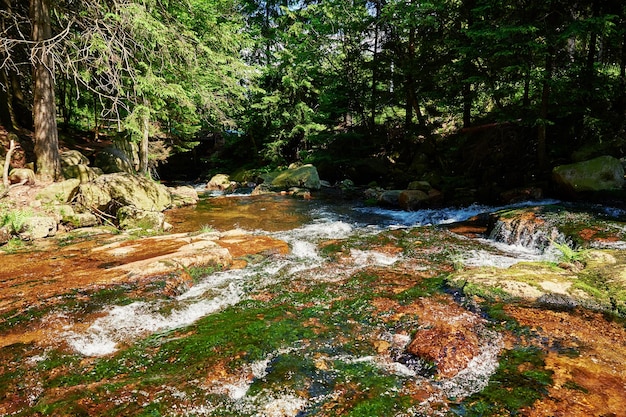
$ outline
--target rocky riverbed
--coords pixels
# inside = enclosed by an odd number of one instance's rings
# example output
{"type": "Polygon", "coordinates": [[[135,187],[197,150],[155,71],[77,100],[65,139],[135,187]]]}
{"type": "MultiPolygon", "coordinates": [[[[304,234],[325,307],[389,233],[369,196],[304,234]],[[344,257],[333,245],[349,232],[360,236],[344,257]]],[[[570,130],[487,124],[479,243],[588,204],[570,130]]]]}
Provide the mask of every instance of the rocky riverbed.
{"type": "MultiPolygon", "coordinates": [[[[206,209],[218,213],[227,206],[228,220],[199,230],[149,237],[102,233],[62,234],[25,250],[0,256],[0,415],[327,416],[393,416],[502,415],[557,416],[621,415],[626,407],[626,331],[624,315],[626,257],[623,253],[624,230],[619,217],[552,204],[494,211],[459,222],[430,226],[412,219],[409,225],[387,220],[387,227],[374,226],[371,219],[350,220],[315,202],[266,195],[255,200],[213,200],[206,209]],[[264,213],[276,220],[280,211],[290,226],[269,231],[250,228],[243,220],[253,211],[262,225],[264,213]],[[532,235],[539,251],[523,252],[505,239],[522,238],[532,235]],[[247,230],[233,230],[234,223],[244,224],[247,230]]],[[[170,223],[179,227],[191,208],[168,213],[170,223]]]]}

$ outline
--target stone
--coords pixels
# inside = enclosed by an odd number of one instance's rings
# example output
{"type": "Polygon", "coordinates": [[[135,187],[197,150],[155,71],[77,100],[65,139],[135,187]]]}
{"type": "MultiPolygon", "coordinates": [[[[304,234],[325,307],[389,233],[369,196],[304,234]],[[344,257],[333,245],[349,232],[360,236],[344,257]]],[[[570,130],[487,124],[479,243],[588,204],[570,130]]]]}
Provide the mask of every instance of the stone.
{"type": "Polygon", "coordinates": [[[503,204],[511,204],[524,201],[533,200],[540,200],[543,196],[543,190],[538,187],[523,187],[507,190],[500,194],[500,199],[503,204]]]}
{"type": "Polygon", "coordinates": [[[0,245],[4,245],[5,244],[10,240],[12,236],[10,231],[5,227],[1,227],[3,228],[0,228],[0,245]]]}
{"type": "Polygon", "coordinates": [[[36,195],[36,199],[44,203],[65,203],[71,200],[76,192],[81,181],[77,179],[69,179],[64,181],[53,183],[47,186],[36,195]]]}
{"type": "Polygon", "coordinates": [[[233,181],[231,181],[229,176],[225,174],[215,174],[206,185],[206,189],[210,191],[231,191],[236,187],[236,183],[233,181]]]}
{"type": "Polygon", "coordinates": [[[293,167],[283,171],[279,172],[277,176],[271,181],[271,187],[275,189],[280,189],[285,190],[294,187],[300,187],[315,190],[319,190],[321,186],[319,175],[316,168],[312,165],[308,164],[297,167],[293,167]]]}
{"type": "Polygon", "coordinates": [[[35,174],[32,169],[24,168],[15,168],[10,171],[8,179],[11,184],[18,184],[18,183],[26,185],[34,185],[36,181],[35,180],[35,174]]]}
{"type": "Polygon", "coordinates": [[[568,194],[584,192],[593,192],[613,190],[620,190],[624,185],[624,168],[618,159],[610,156],[602,156],[594,159],[577,163],[557,166],[552,170],[552,179],[562,193],[568,194]]]}
{"type": "Polygon", "coordinates": [[[25,232],[20,233],[20,238],[24,240],[33,240],[55,235],[57,230],[57,219],[50,216],[34,216],[26,218],[24,225],[25,232]]]}
{"type": "Polygon", "coordinates": [[[132,162],[126,154],[120,149],[113,147],[108,147],[101,150],[96,156],[94,165],[99,168],[105,173],[119,173],[117,172],[135,173],[135,169],[132,162]]]}
{"type": "Polygon", "coordinates": [[[69,205],[58,205],[53,208],[54,212],[59,216],[61,223],[65,224],[70,225],[75,228],[89,227],[94,226],[99,224],[98,218],[93,214],[89,212],[80,213],[76,213],[73,207],[69,205]]]}
{"type": "Polygon", "coordinates": [[[60,156],[61,167],[64,168],[76,165],[89,165],[90,163],[89,159],[77,150],[68,150],[70,151],[61,152],[59,156],[60,156]]]}
{"type": "Polygon", "coordinates": [[[407,189],[410,190],[419,190],[427,193],[432,188],[431,184],[427,181],[413,181],[408,184],[407,189]]]}
{"type": "Polygon", "coordinates": [[[120,208],[117,212],[117,220],[121,229],[132,229],[136,228],[158,230],[163,230],[165,220],[165,216],[163,213],[155,211],[141,210],[131,206],[126,206],[120,208]]]}
{"type": "Polygon", "coordinates": [[[63,176],[67,179],[73,179],[71,178],[79,179],[80,183],[85,183],[93,180],[104,173],[100,168],[92,168],[84,164],[78,164],[76,165],[67,166],[62,169],[63,176]]]}
{"type": "Polygon", "coordinates": [[[412,190],[403,190],[398,196],[398,203],[400,208],[404,210],[410,211],[418,209],[424,207],[429,199],[428,193],[417,189],[412,190]]]}
{"type": "Polygon", "coordinates": [[[477,315],[466,310],[447,299],[441,298],[437,299],[421,299],[412,307],[412,311],[419,315],[421,327],[415,333],[412,340],[406,348],[406,352],[435,364],[438,376],[446,378],[453,377],[468,366],[469,362],[480,353],[481,340],[479,335],[482,333],[483,319],[477,315]]]}
{"type": "Polygon", "coordinates": [[[77,203],[87,209],[94,208],[114,215],[115,207],[132,206],[139,210],[160,212],[170,207],[172,203],[171,195],[167,187],[144,177],[123,173],[101,175],[93,181],[79,186],[76,196],[77,203]]]}
{"type": "Polygon", "coordinates": [[[172,201],[172,207],[181,207],[185,206],[194,205],[198,203],[199,197],[197,191],[193,187],[189,186],[179,186],[175,187],[168,187],[168,191],[170,192],[172,201]]]}
{"type": "Polygon", "coordinates": [[[386,190],[380,194],[378,198],[378,203],[384,205],[392,206],[397,207],[399,206],[399,197],[403,190],[386,190]]]}

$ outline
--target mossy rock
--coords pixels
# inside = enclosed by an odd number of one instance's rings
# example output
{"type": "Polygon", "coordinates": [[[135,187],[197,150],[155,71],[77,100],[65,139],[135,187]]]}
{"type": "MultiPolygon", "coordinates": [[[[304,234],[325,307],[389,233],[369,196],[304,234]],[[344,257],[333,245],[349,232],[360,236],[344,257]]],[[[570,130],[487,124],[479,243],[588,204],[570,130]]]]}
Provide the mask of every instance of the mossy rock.
{"type": "Polygon", "coordinates": [[[171,195],[167,187],[144,177],[124,173],[104,174],[91,182],[80,185],[76,197],[77,203],[88,209],[93,208],[114,214],[116,208],[127,206],[132,206],[139,210],[159,212],[171,207],[172,201],[171,195]]]}
{"type": "Polygon", "coordinates": [[[60,153],[60,157],[61,167],[65,168],[76,165],[89,165],[90,162],[89,159],[77,150],[71,150],[60,153]]]}
{"type": "Polygon", "coordinates": [[[165,222],[165,216],[163,213],[154,211],[140,210],[130,206],[120,208],[117,212],[117,217],[120,229],[129,229],[140,228],[146,230],[152,229],[153,230],[162,230],[165,222]]]}
{"type": "Polygon", "coordinates": [[[558,166],[553,169],[552,176],[554,182],[563,193],[596,192],[614,190],[620,190],[624,185],[624,168],[619,160],[610,156],[602,156],[591,160],[567,165],[558,166]]]}
{"type": "Polygon", "coordinates": [[[81,183],[85,183],[93,180],[99,176],[103,175],[103,171],[99,168],[93,168],[88,166],[84,164],[79,164],[75,165],[67,166],[62,169],[63,175],[67,180],[72,178],[79,179],[81,183]]]}
{"type": "Polygon", "coordinates": [[[287,169],[278,173],[271,182],[272,188],[284,190],[294,187],[300,187],[315,190],[319,190],[321,186],[319,175],[316,168],[312,165],[309,164],[301,166],[287,169]]]}
{"type": "Polygon", "coordinates": [[[36,199],[40,200],[44,203],[53,203],[51,202],[64,203],[69,202],[73,197],[77,190],[80,184],[80,180],[76,179],[67,179],[67,180],[50,184],[39,192],[36,196],[36,199]]]}

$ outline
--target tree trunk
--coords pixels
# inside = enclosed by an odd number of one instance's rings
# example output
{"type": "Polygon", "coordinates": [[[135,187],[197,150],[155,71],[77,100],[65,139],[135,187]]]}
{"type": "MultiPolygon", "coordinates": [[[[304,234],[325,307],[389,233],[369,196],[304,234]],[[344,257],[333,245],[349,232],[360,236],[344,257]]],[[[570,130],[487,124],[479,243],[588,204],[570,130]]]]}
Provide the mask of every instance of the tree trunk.
{"type": "Polygon", "coordinates": [[[406,87],[405,118],[405,130],[407,133],[411,131],[413,126],[414,79],[412,71],[413,69],[413,64],[415,56],[415,28],[411,27],[409,32],[408,51],[405,64],[406,78],[406,87]]]}
{"type": "Polygon", "coordinates": [[[34,147],[36,159],[37,173],[42,180],[57,180],[60,176],[60,164],[58,144],[58,132],[57,128],[52,60],[47,49],[46,40],[51,38],[50,5],[49,0],[31,0],[30,8],[32,27],[32,38],[35,43],[33,54],[34,59],[33,80],[34,85],[33,90],[34,99],[33,106],[34,134],[34,147]]]}
{"type": "Polygon", "coordinates": [[[539,169],[543,171],[548,168],[546,137],[547,136],[546,131],[548,120],[550,93],[550,85],[552,76],[553,58],[553,51],[551,46],[546,53],[546,57],[544,74],[544,78],[542,84],[542,91],[540,107],[540,119],[538,127],[537,159],[539,169]]]}
{"type": "Polygon", "coordinates": [[[379,29],[381,6],[381,0],[376,0],[375,3],[374,32],[374,41],[372,61],[372,75],[370,121],[370,129],[374,129],[376,122],[376,111],[378,104],[378,94],[377,90],[378,78],[378,62],[379,56],[378,52],[379,44],[379,29]]]}
{"type": "Polygon", "coordinates": [[[141,117],[142,123],[142,136],[140,144],[139,157],[139,173],[146,176],[149,175],[148,163],[149,153],[149,120],[149,105],[148,101],[144,97],[144,109],[143,113],[141,117]]]}

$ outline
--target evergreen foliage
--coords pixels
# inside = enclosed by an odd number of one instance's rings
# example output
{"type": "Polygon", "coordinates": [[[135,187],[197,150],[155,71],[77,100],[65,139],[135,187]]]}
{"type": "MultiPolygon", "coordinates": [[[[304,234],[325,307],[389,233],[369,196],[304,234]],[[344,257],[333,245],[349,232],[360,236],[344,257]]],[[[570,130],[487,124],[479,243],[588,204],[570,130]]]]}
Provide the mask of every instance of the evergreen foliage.
{"type": "MultiPolygon", "coordinates": [[[[383,157],[411,165],[425,146],[437,150],[450,133],[492,123],[512,123],[522,128],[536,159],[528,163],[540,169],[575,152],[590,154],[620,149],[626,127],[626,7],[620,1],[450,0],[421,1],[375,0],[304,0],[187,0],[183,1],[125,0],[75,2],[63,0],[50,5],[52,37],[44,42],[54,75],[57,110],[62,128],[73,127],[108,135],[122,132],[131,140],[144,143],[159,140],[175,152],[188,150],[210,135],[222,135],[235,155],[245,155],[257,165],[277,165],[300,161],[340,160],[350,155],[357,158],[383,157]]],[[[7,0],[1,4],[0,72],[2,125],[30,127],[31,83],[31,19],[23,2],[7,0]]],[[[439,168],[446,170],[445,155],[437,155],[439,168]]]]}

